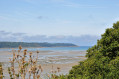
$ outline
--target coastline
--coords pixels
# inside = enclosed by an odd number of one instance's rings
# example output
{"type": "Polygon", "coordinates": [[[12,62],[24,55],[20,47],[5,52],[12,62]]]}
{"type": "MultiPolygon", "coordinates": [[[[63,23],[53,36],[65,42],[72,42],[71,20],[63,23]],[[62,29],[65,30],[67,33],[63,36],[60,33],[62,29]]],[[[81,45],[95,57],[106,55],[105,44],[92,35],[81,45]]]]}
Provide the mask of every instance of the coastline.
{"type": "MultiPolygon", "coordinates": [[[[81,47],[79,46],[59,46],[55,47],[22,47],[23,49],[32,48],[51,48],[64,47],[81,47]]],[[[17,49],[19,47],[11,48],[13,47],[9,48],[0,48],[1,49],[17,49]]]]}

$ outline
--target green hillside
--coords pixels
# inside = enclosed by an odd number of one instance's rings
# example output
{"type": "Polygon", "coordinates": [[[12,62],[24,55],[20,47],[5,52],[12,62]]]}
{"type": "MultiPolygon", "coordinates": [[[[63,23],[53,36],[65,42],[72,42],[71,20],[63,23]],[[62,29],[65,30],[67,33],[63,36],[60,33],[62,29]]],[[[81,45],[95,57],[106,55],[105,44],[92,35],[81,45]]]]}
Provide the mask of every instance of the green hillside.
{"type": "Polygon", "coordinates": [[[74,46],[78,46],[70,43],[33,43],[19,42],[0,42],[0,48],[14,48],[19,46],[20,45],[23,47],[65,47],[74,46]]]}

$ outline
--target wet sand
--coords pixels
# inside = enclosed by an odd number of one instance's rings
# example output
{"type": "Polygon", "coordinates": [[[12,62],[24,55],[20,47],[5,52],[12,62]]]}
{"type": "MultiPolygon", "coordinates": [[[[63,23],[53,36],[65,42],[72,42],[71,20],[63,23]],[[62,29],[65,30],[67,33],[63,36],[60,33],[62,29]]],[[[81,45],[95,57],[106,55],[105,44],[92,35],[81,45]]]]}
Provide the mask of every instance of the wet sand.
{"type": "MultiPolygon", "coordinates": [[[[71,66],[77,65],[79,61],[82,61],[86,59],[85,54],[86,56],[86,51],[40,51],[38,58],[40,59],[38,59],[39,65],[40,63],[43,69],[42,75],[45,75],[46,73],[49,74],[51,73],[52,67],[53,65],[53,69],[54,71],[57,70],[57,67],[60,67],[60,72],[56,74],[68,74],[69,70],[73,67],[71,66]]],[[[12,51],[0,51],[0,62],[4,62],[4,74],[7,75],[7,67],[11,65],[8,65],[9,59],[10,58],[12,58],[12,51]]],[[[28,52],[33,52],[34,57],[36,54],[36,52],[34,51],[30,51],[28,52]]]]}

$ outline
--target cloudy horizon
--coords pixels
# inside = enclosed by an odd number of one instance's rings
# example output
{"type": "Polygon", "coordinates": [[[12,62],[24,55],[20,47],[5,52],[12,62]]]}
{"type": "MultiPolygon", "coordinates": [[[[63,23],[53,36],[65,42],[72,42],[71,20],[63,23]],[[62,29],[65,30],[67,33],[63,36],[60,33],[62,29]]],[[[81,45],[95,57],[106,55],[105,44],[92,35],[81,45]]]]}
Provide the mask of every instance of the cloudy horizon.
{"type": "Polygon", "coordinates": [[[73,36],[69,35],[71,36],[58,35],[54,36],[40,35],[35,35],[29,36],[28,34],[24,33],[15,33],[3,31],[0,31],[0,42],[35,42],[39,43],[43,42],[54,43],[70,43],[75,44],[79,46],[91,46],[95,45],[98,39],[100,39],[100,36],[86,35],[77,36],[73,36]]]}

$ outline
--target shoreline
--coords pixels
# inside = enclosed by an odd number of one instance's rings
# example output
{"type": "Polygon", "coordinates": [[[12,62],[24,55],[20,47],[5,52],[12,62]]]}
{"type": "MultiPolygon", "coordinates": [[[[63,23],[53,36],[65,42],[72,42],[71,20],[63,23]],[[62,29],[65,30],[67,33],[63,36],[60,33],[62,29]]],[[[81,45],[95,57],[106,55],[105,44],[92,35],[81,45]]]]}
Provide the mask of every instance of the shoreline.
{"type": "MultiPolygon", "coordinates": [[[[65,47],[81,47],[79,46],[59,46],[55,47],[22,47],[22,49],[33,48],[52,48],[65,47]]],[[[9,48],[0,48],[1,49],[17,49],[19,47],[11,48],[13,47],[9,48]]]]}

